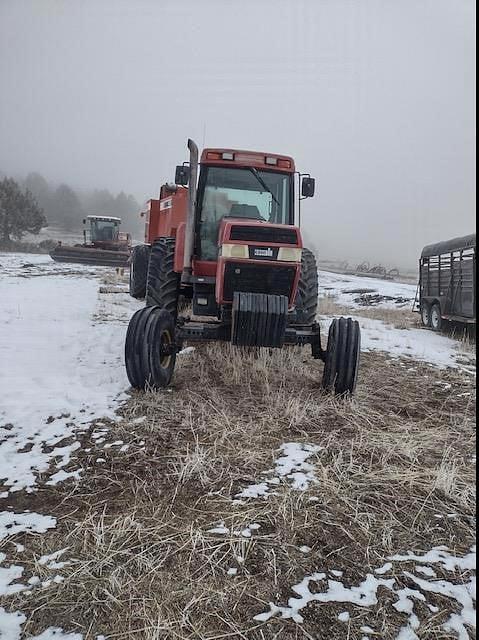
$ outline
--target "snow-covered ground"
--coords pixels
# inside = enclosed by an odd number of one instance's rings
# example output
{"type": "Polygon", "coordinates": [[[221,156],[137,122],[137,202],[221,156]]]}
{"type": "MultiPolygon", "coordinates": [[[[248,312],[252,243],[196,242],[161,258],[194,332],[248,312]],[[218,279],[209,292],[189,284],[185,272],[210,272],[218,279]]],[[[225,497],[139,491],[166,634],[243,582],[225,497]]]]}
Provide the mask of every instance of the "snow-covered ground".
{"type": "MultiPolygon", "coordinates": [[[[468,373],[474,373],[475,366],[473,350],[467,348],[463,343],[444,334],[421,328],[402,329],[381,320],[360,315],[362,310],[373,307],[377,309],[411,309],[417,288],[413,285],[403,284],[394,282],[326,272],[319,272],[320,294],[324,297],[329,297],[336,303],[351,309],[351,316],[360,321],[363,351],[379,351],[388,353],[393,357],[401,357],[430,364],[440,368],[458,368],[468,373]],[[375,303],[370,305],[355,301],[359,295],[372,295],[375,303]],[[370,290],[369,294],[358,294],[366,288],[370,290]]],[[[326,332],[331,321],[331,316],[321,316],[321,300],[319,307],[321,323],[326,332]]]]}
{"type": "Polygon", "coordinates": [[[389,309],[406,308],[412,308],[416,295],[417,285],[400,283],[394,281],[340,274],[320,270],[319,275],[320,289],[322,294],[334,296],[338,304],[358,308],[370,305],[389,309]],[[382,297],[380,301],[375,300],[378,295],[382,297]]]}
{"type": "Polygon", "coordinates": [[[115,409],[124,397],[123,392],[129,387],[122,359],[126,323],[136,305],[127,294],[98,294],[99,282],[91,268],[76,267],[68,272],[68,266],[54,264],[48,256],[9,255],[0,257],[3,268],[0,272],[0,387],[2,394],[0,405],[0,428],[4,432],[0,441],[0,478],[11,491],[35,489],[38,474],[49,475],[50,482],[66,477],[61,470],[70,460],[72,452],[80,446],[75,437],[78,428],[86,425],[95,417],[115,417],[115,409]]]}

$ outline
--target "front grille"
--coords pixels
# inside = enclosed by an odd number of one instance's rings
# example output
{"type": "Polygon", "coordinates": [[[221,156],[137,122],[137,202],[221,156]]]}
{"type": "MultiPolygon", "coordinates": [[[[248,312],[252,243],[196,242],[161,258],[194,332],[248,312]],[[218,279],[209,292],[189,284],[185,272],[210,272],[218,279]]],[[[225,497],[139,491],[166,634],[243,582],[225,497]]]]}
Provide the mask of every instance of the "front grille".
{"type": "Polygon", "coordinates": [[[290,297],[297,269],[293,266],[276,266],[231,262],[227,262],[225,266],[224,293],[224,297],[225,301],[232,301],[234,292],[242,292],[261,293],[279,295],[290,297]]]}
{"type": "Polygon", "coordinates": [[[263,226],[259,224],[255,226],[246,226],[244,225],[232,226],[230,238],[232,240],[257,242],[298,245],[298,240],[297,233],[294,229],[263,226]]]}

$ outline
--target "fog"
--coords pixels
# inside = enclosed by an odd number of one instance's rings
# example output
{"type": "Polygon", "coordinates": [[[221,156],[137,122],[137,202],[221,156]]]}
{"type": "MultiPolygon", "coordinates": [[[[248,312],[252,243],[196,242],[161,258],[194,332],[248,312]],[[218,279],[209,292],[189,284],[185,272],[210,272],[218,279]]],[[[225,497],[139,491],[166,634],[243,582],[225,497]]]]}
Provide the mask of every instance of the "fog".
{"type": "Polygon", "coordinates": [[[380,261],[390,266],[413,266],[422,245],[475,231],[475,2],[463,0],[248,0],[233,2],[221,0],[64,0],[0,0],[0,171],[10,175],[38,171],[49,180],[63,181],[80,188],[102,187],[132,193],[140,201],[157,196],[160,184],[173,179],[175,165],[187,159],[186,139],[191,136],[198,144],[293,154],[299,169],[317,177],[317,197],[304,203],[303,222],[306,244],[312,244],[327,258],[380,261]]]}

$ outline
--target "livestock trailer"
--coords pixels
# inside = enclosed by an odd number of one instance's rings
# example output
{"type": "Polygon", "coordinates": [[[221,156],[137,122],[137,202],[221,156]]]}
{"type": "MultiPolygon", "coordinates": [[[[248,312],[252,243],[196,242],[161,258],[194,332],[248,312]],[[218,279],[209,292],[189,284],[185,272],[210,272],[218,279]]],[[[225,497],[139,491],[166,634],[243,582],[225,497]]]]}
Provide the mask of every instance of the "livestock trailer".
{"type": "Polygon", "coordinates": [[[475,291],[476,269],[476,233],[466,236],[425,246],[420,257],[418,294],[419,298],[419,308],[423,325],[437,331],[441,329],[444,321],[453,321],[468,324],[476,324],[476,296],[475,291]]]}

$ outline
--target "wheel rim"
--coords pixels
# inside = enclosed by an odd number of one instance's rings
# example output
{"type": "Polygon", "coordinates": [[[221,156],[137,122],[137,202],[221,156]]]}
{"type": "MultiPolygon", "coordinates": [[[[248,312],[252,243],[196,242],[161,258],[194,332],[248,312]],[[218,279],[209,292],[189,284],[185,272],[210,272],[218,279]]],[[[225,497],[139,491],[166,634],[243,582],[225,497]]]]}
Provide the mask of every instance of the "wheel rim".
{"type": "Polygon", "coordinates": [[[426,326],[428,326],[430,318],[429,315],[429,309],[426,307],[424,307],[422,311],[422,316],[423,324],[426,326]]]}
{"type": "Polygon", "coordinates": [[[432,311],[431,318],[432,326],[436,328],[439,327],[440,323],[440,317],[439,310],[435,307],[432,311]]]}
{"type": "Polygon", "coordinates": [[[160,363],[161,367],[166,368],[170,367],[171,361],[171,354],[169,349],[172,343],[172,337],[170,331],[166,329],[162,333],[160,339],[160,363]]]}

